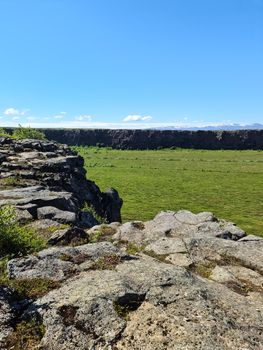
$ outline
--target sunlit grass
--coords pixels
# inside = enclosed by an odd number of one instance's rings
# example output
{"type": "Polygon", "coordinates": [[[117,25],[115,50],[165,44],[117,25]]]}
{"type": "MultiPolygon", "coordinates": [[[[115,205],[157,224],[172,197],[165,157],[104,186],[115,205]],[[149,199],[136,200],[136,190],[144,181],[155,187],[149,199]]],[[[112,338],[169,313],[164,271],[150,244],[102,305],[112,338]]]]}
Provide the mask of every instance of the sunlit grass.
{"type": "Polygon", "coordinates": [[[88,172],[88,178],[95,181],[103,191],[110,186],[116,188],[124,201],[122,212],[123,221],[135,220],[148,220],[161,210],[175,210],[186,209],[194,212],[211,211],[218,217],[233,221],[249,233],[263,236],[263,151],[220,151],[186,150],[132,151],[115,150],[100,148],[77,147],[78,152],[85,158],[85,166],[88,172]]]}

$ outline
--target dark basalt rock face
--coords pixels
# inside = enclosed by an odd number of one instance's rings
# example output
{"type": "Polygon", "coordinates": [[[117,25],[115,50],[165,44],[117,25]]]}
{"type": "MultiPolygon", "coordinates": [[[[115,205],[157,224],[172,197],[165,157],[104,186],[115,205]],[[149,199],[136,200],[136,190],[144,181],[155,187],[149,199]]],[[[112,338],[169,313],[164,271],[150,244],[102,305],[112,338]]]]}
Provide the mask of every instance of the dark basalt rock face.
{"type": "Polygon", "coordinates": [[[84,160],[66,145],[62,145],[49,141],[25,140],[15,140],[8,138],[0,138],[0,206],[7,204],[14,204],[21,213],[21,220],[29,215],[34,219],[50,219],[58,222],[70,224],[78,224],[79,226],[90,227],[97,223],[90,213],[82,213],[81,208],[86,204],[92,207],[96,214],[110,222],[117,221],[121,221],[120,211],[122,203],[117,191],[112,189],[105,193],[101,192],[98,186],[92,181],[86,179],[86,172],[83,166],[84,160]]]}
{"type": "Polygon", "coordinates": [[[151,130],[118,130],[96,129],[45,129],[44,132],[47,138],[61,143],[65,143],[69,145],[98,146],[103,146],[121,149],[152,149],[178,147],[182,148],[205,149],[210,149],[214,150],[221,149],[232,149],[236,150],[251,149],[263,149],[263,130],[248,130],[226,131],[171,131],[167,130],[163,131],[151,130]]]}

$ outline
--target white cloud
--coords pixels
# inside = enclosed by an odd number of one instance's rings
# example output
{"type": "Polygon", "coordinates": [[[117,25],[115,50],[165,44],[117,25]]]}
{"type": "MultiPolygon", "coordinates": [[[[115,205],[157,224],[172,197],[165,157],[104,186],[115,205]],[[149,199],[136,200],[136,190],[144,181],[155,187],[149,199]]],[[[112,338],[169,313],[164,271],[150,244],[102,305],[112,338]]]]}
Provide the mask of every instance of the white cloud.
{"type": "Polygon", "coordinates": [[[4,110],[4,115],[9,116],[18,116],[18,115],[22,116],[26,114],[29,110],[30,109],[20,110],[16,109],[16,108],[11,107],[4,110]]]}
{"type": "Polygon", "coordinates": [[[61,111],[60,114],[62,115],[66,115],[67,113],[68,112],[61,111]]]}
{"type": "Polygon", "coordinates": [[[80,121],[90,121],[92,120],[92,116],[88,115],[78,115],[80,116],[76,116],[75,119],[75,120],[80,121]]]}
{"type": "Polygon", "coordinates": [[[55,115],[54,118],[56,119],[60,119],[64,118],[64,115],[55,115]]]}
{"type": "Polygon", "coordinates": [[[21,118],[19,116],[15,116],[11,119],[14,120],[19,120],[21,118]]]}
{"type": "Polygon", "coordinates": [[[130,115],[126,116],[123,120],[124,122],[139,121],[148,121],[152,119],[152,117],[151,116],[147,116],[133,115],[130,115]]]}

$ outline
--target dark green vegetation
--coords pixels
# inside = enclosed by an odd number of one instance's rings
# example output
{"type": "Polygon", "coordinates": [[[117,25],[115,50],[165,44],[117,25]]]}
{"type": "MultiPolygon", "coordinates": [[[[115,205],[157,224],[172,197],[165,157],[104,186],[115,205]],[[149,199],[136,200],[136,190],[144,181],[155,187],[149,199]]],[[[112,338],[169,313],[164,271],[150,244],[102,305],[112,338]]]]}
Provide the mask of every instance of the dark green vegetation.
{"type": "Polygon", "coordinates": [[[14,207],[10,206],[4,206],[0,208],[0,259],[6,256],[13,257],[30,253],[37,251],[44,248],[45,244],[43,240],[37,236],[35,232],[31,229],[22,226],[17,222],[16,217],[16,213],[14,207]]]}
{"type": "Polygon", "coordinates": [[[20,124],[19,127],[14,129],[12,132],[13,133],[9,133],[2,128],[0,128],[0,137],[10,137],[16,139],[32,139],[45,140],[46,138],[43,132],[39,130],[34,129],[29,127],[22,127],[20,124]]]}
{"type": "Polygon", "coordinates": [[[263,151],[254,151],[250,150],[236,151],[183,150],[133,151],[115,150],[103,148],[74,147],[85,159],[85,166],[88,172],[88,178],[94,180],[100,186],[101,190],[106,190],[110,186],[115,187],[124,201],[122,212],[123,221],[138,220],[147,220],[153,218],[160,210],[175,210],[186,209],[194,212],[211,211],[218,217],[234,222],[249,233],[263,236],[263,151]]]}
{"type": "Polygon", "coordinates": [[[36,349],[43,336],[45,332],[45,328],[43,324],[36,320],[24,320],[17,324],[14,332],[8,337],[6,345],[7,349],[18,350],[24,349],[25,350],[31,350],[36,349]]]}

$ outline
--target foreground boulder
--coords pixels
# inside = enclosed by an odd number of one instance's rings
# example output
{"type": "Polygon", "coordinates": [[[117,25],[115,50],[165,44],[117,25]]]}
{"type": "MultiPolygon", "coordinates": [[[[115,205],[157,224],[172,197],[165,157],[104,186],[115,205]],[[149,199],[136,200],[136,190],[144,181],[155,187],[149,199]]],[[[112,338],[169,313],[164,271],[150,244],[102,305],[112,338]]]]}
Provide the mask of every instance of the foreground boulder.
{"type": "Polygon", "coordinates": [[[45,331],[39,343],[39,349],[58,350],[84,350],[88,349],[105,350],[113,349],[182,350],[261,350],[263,341],[263,239],[245,239],[247,234],[232,223],[215,218],[211,213],[193,214],[187,211],[173,212],[169,211],[158,214],[153,220],[146,222],[135,221],[121,225],[113,224],[96,226],[86,232],[91,243],[73,247],[52,247],[30,256],[11,260],[7,265],[9,277],[18,282],[28,279],[44,278],[60,283],[58,287],[38,298],[28,301],[19,319],[40,319],[45,331]]]}
{"type": "Polygon", "coordinates": [[[97,224],[99,222],[93,217],[94,212],[95,214],[108,222],[121,221],[120,210],[123,203],[115,189],[111,189],[103,194],[95,183],[86,179],[86,172],[83,166],[85,161],[66,145],[60,145],[54,142],[33,140],[15,140],[8,138],[0,138],[0,152],[1,166],[0,181],[0,206],[7,204],[12,204],[16,206],[18,211],[19,217],[21,222],[32,219],[36,220],[48,219],[65,224],[76,225],[87,228],[97,224]],[[86,206],[87,213],[82,213],[82,208],[86,206]]]}

